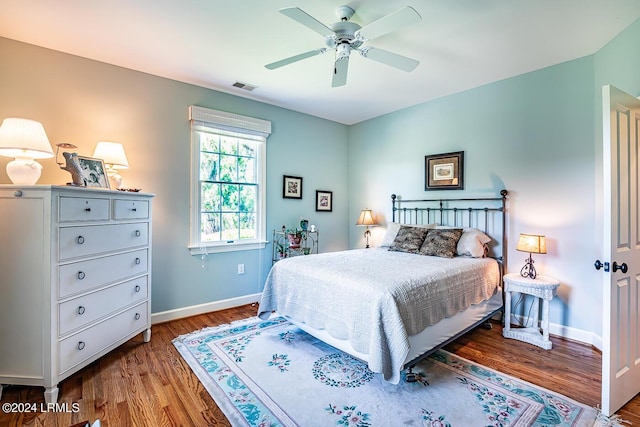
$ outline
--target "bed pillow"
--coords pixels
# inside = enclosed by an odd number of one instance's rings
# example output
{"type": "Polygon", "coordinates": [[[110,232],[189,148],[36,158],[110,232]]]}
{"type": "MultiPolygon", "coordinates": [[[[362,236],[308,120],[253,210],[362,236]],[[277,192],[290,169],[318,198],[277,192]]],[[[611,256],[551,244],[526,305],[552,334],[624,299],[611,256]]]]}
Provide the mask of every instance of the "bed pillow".
{"type": "Polygon", "coordinates": [[[465,229],[457,245],[457,254],[461,256],[466,256],[478,258],[486,256],[486,246],[491,240],[491,238],[481,231],[473,228],[465,229]]]}
{"type": "Polygon", "coordinates": [[[400,228],[401,224],[393,222],[389,222],[391,223],[387,223],[387,228],[384,236],[380,245],[380,247],[385,247],[387,248],[391,246],[400,228]]]}
{"type": "Polygon", "coordinates": [[[389,249],[391,251],[396,251],[412,253],[418,253],[430,228],[401,225],[389,249]]]}
{"type": "Polygon", "coordinates": [[[387,229],[381,243],[380,242],[380,247],[384,247],[388,248],[392,245],[397,234],[401,226],[411,227],[428,228],[434,228],[436,224],[415,225],[413,224],[402,224],[394,222],[389,222],[391,223],[387,223],[387,229]]]}
{"type": "Polygon", "coordinates": [[[463,232],[463,229],[450,228],[452,229],[433,229],[429,230],[419,250],[420,255],[438,256],[441,257],[452,258],[456,255],[458,242],[463,232]]]}

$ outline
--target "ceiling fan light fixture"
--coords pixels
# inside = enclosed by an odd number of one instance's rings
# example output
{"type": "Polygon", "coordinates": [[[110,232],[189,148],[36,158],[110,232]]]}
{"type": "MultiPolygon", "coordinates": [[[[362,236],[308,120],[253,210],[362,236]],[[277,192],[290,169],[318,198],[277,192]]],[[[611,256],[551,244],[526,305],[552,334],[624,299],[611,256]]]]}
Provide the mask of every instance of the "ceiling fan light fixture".
{"type": "Polygon", "coordinates": [[[321,54],[328,50],[335,50],[334,75],[332,81],[332,88],[346,85],[349,57],[352,50],[359,51],[363,57],[379,62],[404,71],[412,71],[419,64],[417,60],[387,51],[363,45],[370,40],[395,31],[401,30],[410,25],[420,22],[422,18],[414,8],[407,6],[362,27],[358,24],[350,21],[355,12],[350,6],[340,6],[335,10],[339,21],[334,23],[329,27],[319,21],[298,7],[290,7],[279,9],[281,13],[302,25],[323,36],[327,47],[306,52],[299,54],[265,65],[266,68],[272,70],[287,65],[321,54]]]}

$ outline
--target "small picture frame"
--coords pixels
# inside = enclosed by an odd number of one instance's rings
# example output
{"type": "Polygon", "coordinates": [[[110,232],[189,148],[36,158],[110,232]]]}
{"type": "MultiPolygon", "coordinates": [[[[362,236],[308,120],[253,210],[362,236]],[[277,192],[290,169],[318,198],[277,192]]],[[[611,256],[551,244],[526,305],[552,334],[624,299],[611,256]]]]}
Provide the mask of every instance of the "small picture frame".
{"type": "Polygon", "coordinates": [[[110,189],[110,186],[104,163],[102,159],[80,156],[78,156],[78,160],[80,168],[82,171],[82,178],[86,187],[101,188],[110,189]]]}
{"type": "Polygon", "coordinates": [[[316,190],[316,211],[323,212],[332,212],[332,191],[316,190]]]}
{"type": "Polygon", "coordinates": [[[301,177],[283,175],[283,198],[302,199],[302,182],[303,178],[301,177]]]}
{"type": "Polygon", "coordinates": [[[454,152],[442,154],[425,156],[425,190],[460,190],[464,189],[464,150],[458,152],[454,152]]]}

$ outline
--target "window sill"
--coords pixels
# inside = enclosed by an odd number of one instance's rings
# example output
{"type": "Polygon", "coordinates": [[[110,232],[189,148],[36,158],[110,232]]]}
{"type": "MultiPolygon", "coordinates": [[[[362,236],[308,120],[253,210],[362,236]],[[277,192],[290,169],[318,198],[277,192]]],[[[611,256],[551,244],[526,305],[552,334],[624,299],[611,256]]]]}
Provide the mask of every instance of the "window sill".
{"type": "Polygon", "coordinates": [[[189,246],[189,248],[191,255],[213,254],[216,253],[232,252],[250,250],[264,249],[268,241],[255,241],[248,243],[236,243],[222,244],[203,246],[189,246]]]}

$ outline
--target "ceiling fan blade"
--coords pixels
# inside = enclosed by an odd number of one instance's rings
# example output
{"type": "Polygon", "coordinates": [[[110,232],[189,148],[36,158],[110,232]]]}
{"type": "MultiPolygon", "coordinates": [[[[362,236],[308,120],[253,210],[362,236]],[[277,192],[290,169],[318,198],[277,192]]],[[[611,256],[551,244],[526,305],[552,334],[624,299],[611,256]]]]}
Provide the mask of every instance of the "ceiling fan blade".
{"type": "Polygon", "coordinates": [[[419,64],[420,61],[410,58],[384,50],[376,48],[368,47],[360,50],[361,55],[369,59],[394,67],[407,72],[413,71],[419,64]]]}
{"type": "Polygon", "coordinates": [[[332,81],[332,87],[338,87],[343,86],[346,84],[348,68],[349,60],[349,56],[340,58],[335,61],[334,68],[334,73],[332,81]]]}
{"type": "Polygon", "coordinates": [[[288,7],[278,10],[283,14],[303,25],[320,34],[324,36],[330,36],[334,35],[334,31],[305,12],[301,9],[297,7],[288,7]]]}
{"type": "Polygon", "coordinates": [[[410,6],[406,6],[363,27],[359,30],[355,32],[355,36],[364,40],[370,40],[400,29],[406,26],[420,22],[422,18],[418,12],[410,6]]]}
{"type": "Polygon", "coordinates": [[[327,48],[322,48],[303,53],[287,58],[265,65],[265,68],[272,70],[289,64],[303,60],[310,57],[319,55],[326,52],[327,48]]]}

